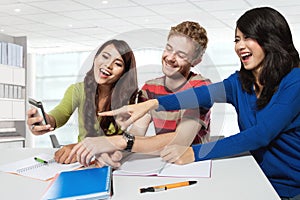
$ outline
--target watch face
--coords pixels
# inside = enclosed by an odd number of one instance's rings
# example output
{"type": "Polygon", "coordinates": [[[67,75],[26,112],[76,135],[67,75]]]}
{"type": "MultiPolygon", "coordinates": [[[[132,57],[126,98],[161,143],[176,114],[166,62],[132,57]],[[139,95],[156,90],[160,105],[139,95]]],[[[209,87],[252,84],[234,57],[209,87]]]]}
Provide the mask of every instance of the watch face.
{"type": "Polygon", "coordinates": [[[134,135],[130,134],[131,133],[124,132],[124,137],[128,139],[129,140],[133,140],[135,138],[134,135]]]}

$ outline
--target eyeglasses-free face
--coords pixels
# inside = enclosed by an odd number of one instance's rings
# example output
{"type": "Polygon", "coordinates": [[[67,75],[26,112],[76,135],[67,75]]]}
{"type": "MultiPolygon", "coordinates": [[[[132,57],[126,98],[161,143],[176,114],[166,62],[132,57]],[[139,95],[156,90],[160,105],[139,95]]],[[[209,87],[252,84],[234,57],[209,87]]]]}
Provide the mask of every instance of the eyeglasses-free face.
{"type": "Polygon", "coordinates": [[[162,56],[162,70],[164,74],[168,77],[172,77],[180,75],[186,77],[189,75],[190,69],[192,67],[193,57],[194,59],[195,45],[193,40],[183,35],[177,34],[175,34],[170,36],[165,47],[165,49],[162,56]]]}
{"type": "Polygon", "coordinates": [[[111,85],[117,81],[122,75],[125,69],[125,65],[123,60],[120,54],[113,44],[109,44],[111,45],[106,46],[95,59],[94,62],[94,69],[95,79],[98,84],[102,84],[111,85]]]}

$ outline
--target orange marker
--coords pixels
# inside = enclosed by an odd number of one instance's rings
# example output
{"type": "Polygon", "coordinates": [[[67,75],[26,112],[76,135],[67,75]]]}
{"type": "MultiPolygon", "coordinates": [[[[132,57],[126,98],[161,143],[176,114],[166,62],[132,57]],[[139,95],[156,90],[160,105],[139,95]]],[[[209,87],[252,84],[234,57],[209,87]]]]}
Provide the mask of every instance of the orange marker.
{"type": "Polygon", "coordinates": [[[197,181],[184,181],[186,182],[181,182],[170,184],[162,185],[158,186],[154,186],[146,188],[142,188],[140,189],[140,193],[151,192],[155,192],[162,191],[174,188],[186,186],[192,185],[197,183],[197,181]]]}

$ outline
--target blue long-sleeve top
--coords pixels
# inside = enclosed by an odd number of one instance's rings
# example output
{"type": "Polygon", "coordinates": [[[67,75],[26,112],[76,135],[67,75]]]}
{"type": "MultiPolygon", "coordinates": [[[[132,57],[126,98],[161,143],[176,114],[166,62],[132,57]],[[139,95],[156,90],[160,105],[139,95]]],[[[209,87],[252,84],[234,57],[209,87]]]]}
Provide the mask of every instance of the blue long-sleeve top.
{"type": "Polygon", "coordinates": [[[199,107],[210,107],[215,103],[229,103],[233,105],[237,113],[240,133],[230,136],[218,141],[205,144],[192,146],[196,161],[223,157],[241,153],[249,150],[277,192],[281,197],[293,197],[300,194],[300,68],[295,68],[287,75],[282,80],[278,89],[269,102],[262,110],[256,110],[256,102],[257,98],[254,91],[250,94],[244,91],[242,88],[238,72],[233,74],[228,78],[221,82],[191,89],[178,93],[158,98],[159,106],[158,110],[173,110],[199,107]]]}

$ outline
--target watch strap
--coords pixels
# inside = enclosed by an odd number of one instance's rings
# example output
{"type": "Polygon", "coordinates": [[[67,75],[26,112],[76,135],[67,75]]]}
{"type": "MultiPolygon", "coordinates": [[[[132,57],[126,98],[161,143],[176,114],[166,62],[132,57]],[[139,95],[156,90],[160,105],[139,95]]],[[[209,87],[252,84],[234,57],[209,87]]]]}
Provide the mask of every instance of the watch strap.
{"type": "Polygon", "coordinates": [[[130,152],[131,152],[134,142],[135,138],[135,136],[129,133],[125,132],[123,133],[123,137],[127,143],[127,145],[125,149],[123,150],[130,152]]]}

